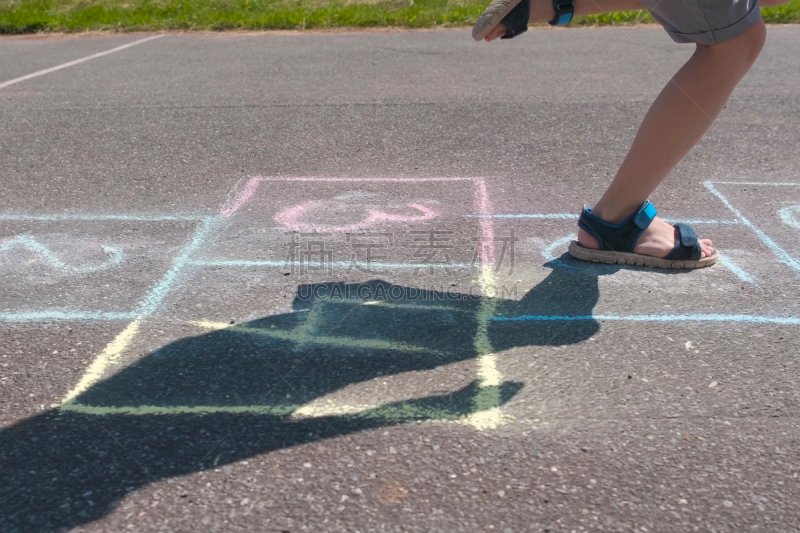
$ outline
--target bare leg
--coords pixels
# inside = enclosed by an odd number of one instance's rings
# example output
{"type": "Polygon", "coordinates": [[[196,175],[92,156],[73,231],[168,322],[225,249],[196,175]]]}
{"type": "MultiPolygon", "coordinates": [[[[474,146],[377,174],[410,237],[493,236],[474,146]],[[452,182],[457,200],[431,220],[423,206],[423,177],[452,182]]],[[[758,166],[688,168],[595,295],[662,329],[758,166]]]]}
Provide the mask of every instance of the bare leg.
{"type": "MultiPolygon", "coordinates": [[[[612,183],[593,210],[594,215],[610,222],[620,222],[640,207],[673,168],[696,144],[706,132],[721,111],[735,87],[752,65],[763,47],[766,31],[764,23],[760,22],[736,39],[713,45],[698,45],[694,54],[662,91],[646,115],[629,152],[612,183]]],[[[673,248],[675,237],[674,229],[658,217],[643,234],[636,247],[636,252],[664,258],[673,248]]],[[[581,229],[578,241],[585,246],[597,249],[598,243],[581,229]]],[[[704,256],[710,255],[713,248],[710,240],[702,240],[704,256]]]]}
{"type": "MultiPolygon", "coordinates": [[[[766,30],[764,23],[760,22],[736,39],[713,45],[698,45],[694,54],[662,91],[646,115],[629,152],[611,185],[592,211],[595,215],[610,222],[620,222],[639,208],[675,166],[699,141],[716,119],[738,83],[748,71],[758,56],[765,42],[766,30]]],[[[673,249],[676,237],[674,228],[657,217],[639,239],[635,252],[664,258],[673,249]]],[[[644,9],[639,0],[574,0],[575,12],[578,16],[605,12],[644,9]]],[[[543,22],[553,19],[551,0],[531,0],[530,23],[543,22]]],[[[579,228],[578,239],[583,246],[599,248],[597,241],[579,228]]],[[[485,37],[486,42],[494,40],[506,33],[503,24],[499,24],[485,37]]],[[[701,239],[704,258],[713,252],[713,243],[707,239],[701,239]]],[[[772,6],[785,3],[789,0],[760,0],[762,6],[772,6]]]]}

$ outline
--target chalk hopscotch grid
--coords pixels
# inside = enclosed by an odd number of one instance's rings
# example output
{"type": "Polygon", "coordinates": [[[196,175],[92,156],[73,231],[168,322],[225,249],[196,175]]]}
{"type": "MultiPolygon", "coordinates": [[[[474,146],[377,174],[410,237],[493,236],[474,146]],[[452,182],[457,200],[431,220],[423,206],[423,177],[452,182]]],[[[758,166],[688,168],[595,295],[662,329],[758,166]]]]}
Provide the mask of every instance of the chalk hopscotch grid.
{"type": "MultiPolygon", "coordinates": [[[[204,244],[208,234],[250,200],[260,183],[268,181],[393,182],[475,181],[481,178],[452,177],[444,178],[347,178],[325,177],[269,177],[258,176],[247,179],[244,188],[223,207],[220,216],[186,215],[112,214],[50,214],[46,215],[0,214],[0,221],[101,221],[108,220],[152,222],[165,221],[200,222],[199,227],[182,252],[174,261],[172,267],[152,289],[135,310],[116,312],[50,310],[13,313],[0,313],[0,322],[70,321],[120,321],[144,318],[154,313],[166,297],[181,274],[189,267],[248,268],[285,266],[284,261],[202,260],[192,258],[204,244]]],[[[694,220],[681,222],[700,224],[742,224],[752,229],[761,240],[772,249],[780,261],[800,273],[800,263],[748,220],[715,188],[715,184],[734,185],[800,186],[796,183],[707,181],[702,183],[738,218],[731,220],[694,220]]],[[[725,322],[724,317],[730,317],[730,322],[772,323],[794,325],[793,317],[741,315],[649,315],[653,321],[694,321],[725,322]]],[[[547,219],[575,219],[577,215],[560,213],[540,214],[493,214],[484,212],[465,216],[483,219],[518,218],[547,219]]],[[[721,262],[742,281],[752,282],[754,278],[728,258],[721,262]]],[[[411,263],[373,263],[374,268],[389,269],[419,268],[426,265],[411,263]]],[[[552,244],[543,252],[546,258],[553,255],[554,249],[574,237],[568,237],[552,244]]],[[[641,321],[641,316],[607,315],[607,320],[622,320],[641,321]]],[[[474,266],[460,263],[452,265],[455,269],[466,269],[474,266]]],[[[347,267],[350,263],[338,262],[331,267],[347,267]]],[[[310,263],[312,267],[328,266],[324,264],[310,263]]],[[[509,317],[497,317],[504,320],[509,317]]]]}
{"type": "MultiPolygon", "coordinates": [[[[109,408],[82,405],[74,402],[75,398],[101,378],[108,365],[113,364],[133,339],[142,319],[152,314],[158,309],[185,268],[189,266],[273,266],[272,262],[200,261],[191,258],[204,245],[209,234],[223,220],[230,217],[252,198],[260,182],[293,178],[273,178],[256,177],[249,179],[243,190],[224,206],[220,217],[197,217],[200,223],[193,236],[160,282],[154,286],[134,313],[99,314],[85,313],[81,316],[90,319],[102,316],[119,320],[124,319],[133,320],[96,360],[78,385],[63,401],[60,408],[94,414],[110,414],[114,412],[133,414],[165,414],[181,412],[209,413],[218,412],[222,408],[213,406],[175,407],[146,406],[109,408]]],[[[467,422],[480,429],[496,427],[502,423],[500,391],[502,380],[488,336],[490,322],[511,321],[583,321],[587,320],[649,322],[745,322],[791,326],[800,325],[800,319],[793,317],[772,317],[748,315],[634,315],[539,316],[527,315],[511,317],[496,316],[493,299],[484,299],[476,315],[479,325],[475,340],[478,359],[480,388],[474,400],[475,411],[467,422]]],[[[481,246],[482,266],[480,280],[484,288],[496,283],[492,270],[494,256],[492,219],[504,216],[492,216],[485,182],[478,178],[446,178],[454,181],[470,180],[474,183],[477,218],[481,219],[481,241],[489,246],[481,246]]],[[[95,216],[61,215],[62,220],[96,220],[100,219],[133,220],[154,220],[144,215],[101,215],[95,216]]],[[[370,179],[326,178],[294,178],[297,181],[385,181],[389,182],[442,181],[428,178],[421,180],[410,178],[370,179]]],[[[272,413],[274,406],[236,406],[237,412],[272,413]]],[[[533,214],[528,218],[544,218],[567,219],[575,216],[562,214],[533,214]]],[[[735,210],[736,221],[707,221],[724,224],[749,223],[735,210]]],[[[5,215],[0,220],[24,220],[24,215],[5,215]]],[[[31,219],[54,220],[59,216],[42,215],[31,219]]],[[[177,217],[163,216],[160,220],[173,220],[177,217]]],[[[307,405],[308,414],[313,414],[315,410],[307,405]]],[[[179,217],[186,221],[194,217],[179,217]]]]}
{"type": "MultiPolygon", "coordinates": [[[[114,321],[140,319],[152,315],[173,287],[180,274],[190,267],[264,267],[283,266],[285,262],[261,261],[192,260],[195,252],[204,246],[207,236],[251,198],[259,183],[266,181],[321,181],[344,182],[412,182],[469,181],[481,178],[446,177],[442,178],[341,178],[319,177],[258,177],[248,178],[244,190],[235,196],[232,203],[223,207],[219,216],[197,215],[102,214],[36,214],[0,213],[0,221],[22,222],[95,221],[117,221],[150,222],[170,221],[197,222],[199,226],[170,269],[134,310],[117,312],[52,309],[46,310],[14,313],[0,312],[0,322],[83,321],[114,321]]],[[[428,268],[430,264],[404,263],[373,263],[374,268],[391,269],[428,268]]],[[[454,269],[468,269],[473,265],[459,263],[451,265],[454,269]]],[[[328,264],[309,263],[310,267],[328,266],[328,264]]],[[[351,263],[336,263],[336,267],[347,267],[351,263]]]]}
{"type": "MultiPolygon", "coordinates": [[[[241,190],[222,210],[222,217],[231,217],[251,199],[263,181],[277,181],[304,182],[308,181],[341,182],[415,183],[426,182],[459,181],[472,183],[476,211],[480,216],[480,235],[478,246],[480,261],[479,270],[479,283],[484,294],[497,283],[494,274],[494,236],[492,219],[486,216],[491,213],[491,206],[484,178],[451,177],[447,178],[345,178],[323,177],[272,177],[256,176],[249,179],[241,190]]],[[[502,376],[497,367],[496,355],[490,342],[488,332],[491,318],[496,312],[497,301],[491,298],[484,298],[475,314],[477,326],[474,341],[475,348],[478,355],[478,390],[474,399],[474,411],[466,421],[478,429],[495,428],[504,422],[500,409],[502,402],[500,387],[503,383],[502,376]]],[[[288,211],[284,209],[274,218],[285,225],[297,225],[297,218],[291,216],[291,212],[301,206],[296,206],[288,211]]],[[[402,221],[402,217],[372,211],[368,220],[402,221]]],[[[425,220],[430,218],[427,208],[416,204],[408,204],[423,213],[422,217],[413,217],[408,220],[425,220]]],[[[339,230],[350,228],[347,226],[339,230]]]]}
{"type": "MultiPolygon", "coordinates": [[[[217,406],[175,406],[171,407],[149,406],[98,407],[79,404],[74,400],[102,377],[109,366],[115,363],[135,337],[142,319],[155,312],[166,296],[181,270],[188,264],[192,255],[198,250],[215,223],[231,216],[255,194],[258,184],[265,178],[253,178],[248,181],[243,191],[234,198],[231,207],[224,207],[221,218],[205,220],[183,252],[173,263],[173,267],[142,303],[138,315],[106,348],[95,360],[77,385],[62,401],[57,407],[61,409],[99,415],[106,414],[164,414],[209,413],[225,411],[228,409],[217,406]]],[[[463,421],[479,429],[495,428],[504,421],[500,410],[502,377],[496,365],[496,358],[488,336],[488,328],[497,305],[494,299],[484,298],[476,313],[477,329],[474,342],[478,358],[478,390],[473,400],[475,410],[463,421]]],[[[479,245],[481,264],[480,283],[484,292],[496,282],[493,271],[494,263],[494,237],[491,219],[485,218],[480,222],[481,236],[479,245]]],[[[485,184],[482,178],[445,178],[444,181],[469,179],[474,185],[475,207],[479,214],[487,214],[491,209],[485,184]]],[[[233,408],[236,412],[273,413],[275,406],[238,406],[233,408]]],[[[432,179],[334,179],[330,181],[435,181],[432,179]]],[[[320,416],[331,413],[315,413],[315,407],[309,405],[299,408],[298,413],[303,411],[320,416]]],[[[371,411],[379,414],[388,406],[372,406],[371,411]]],[[[345,339],[331,338],[329,342],[346,342],[345,339]]],[[[310,178],[300,178],[306,182],[310,178]]]]}

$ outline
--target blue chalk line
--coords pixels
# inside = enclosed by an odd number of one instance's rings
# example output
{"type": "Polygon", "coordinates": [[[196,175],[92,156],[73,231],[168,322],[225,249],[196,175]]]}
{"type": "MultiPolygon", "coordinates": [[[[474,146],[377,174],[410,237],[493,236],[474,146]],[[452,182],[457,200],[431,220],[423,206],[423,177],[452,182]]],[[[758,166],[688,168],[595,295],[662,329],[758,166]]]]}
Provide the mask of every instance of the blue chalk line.
{"type": "Polygon", "coordinates": [[[180,221],[195,222],[207,219],[209,216],[193,215],[140,215],[112,214],[94,215],[72,214],[31,215],[17,214],[0,214],[0,221],[40,221],[44,222],[65,221],[138,221],[147,222],[170,221],[180,221]]]}
{"type": "MultiPolygon", "coordinates": [[[[546,219],[569,220],[577,220],[580,216],[576,214],[558,213],[551,213],[549,214],[504,214],[482,215],[469,215],[469,217],[478,218],[517,219],[546,219]]],[[[671,224],[679,223],[690,224],[733,225],[740,224],[739,220],[719,220],[697,219],[667,219],[665,221],[671,224]]]]}
{"type": "Polygon", "coordinates": [[[157,285],[153,288],[145,299],[141,303],[136,314],[138,318],[143,318],[154,313],[166,297],[171,290],[180,273],[187,265],[192,255],[202,246],[203,242],[210,231],[221,220],[217,217],[207,217],[201,223],[195,231],[191,240],[184,248],[181,254],[173,261],[173,265],[157,285]]]}
{"type": "Polygon", "coordinates": [[[751,283],[755,282],[755,278],[754,278],[744,270],[736,264],[728,257],[724,255],[720,255],[718,261],[723,265],[741,280],[745,282],[751,283]]]}
{"type": "Polygon", "coordinates": [[[797,206],[792,206],[783,208],[778,211],[779,216],[785,224],[795,228],[800,229],[800,221],[795,217],[800,214],[800,205],[795,205],[797,206]]]}
{"type": "Polygon", "coordinates": [[[680,315],[540,315],[500,316],[492,316],[490,320],[500,322],[529,321],[618,321],[643,322],[729,322],[787,325],[800,325],[800,317],[775,317],[752,315],[702,314],[682,314],[680,315]]]}
{"type": "Polygon", "coordinates": [[[5,322],[13,322],[24,323],[22,322],[51,321],[86,320],[97,321],[131,320],[137,317],[136,313],[126,312],[107,312],[47,310],[45,311],[22,312],[10,313],[0,312],[0,321],[5,322]]]}
{"type": "Polygon", "coordinates": [[[800,263],[790,255],[773,240],[760,229],[754,225],[738,210],[728,201],[726,197],[715,188],[712,182],[708,181],[702,183],[709,191],[720,199],[724,205],[738,217],[741,222],[752,230],[761,240],[763,244],[770,248],[780,261],[793,269],[796,273],[800,274],[800,263]]]}

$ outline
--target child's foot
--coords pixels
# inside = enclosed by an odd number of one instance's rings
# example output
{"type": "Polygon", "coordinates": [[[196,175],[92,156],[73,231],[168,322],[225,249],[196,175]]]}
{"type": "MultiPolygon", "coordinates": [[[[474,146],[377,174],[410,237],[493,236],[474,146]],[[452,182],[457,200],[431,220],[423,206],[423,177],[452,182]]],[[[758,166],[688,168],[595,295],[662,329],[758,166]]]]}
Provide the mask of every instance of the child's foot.
{"type": "MultiPolygon", "coordinates": [[[[634,249],[635,253],[661,258],[665,258],[674,248],[677,236],[675,228],[657,216],[642,233],[634,249]]],[[[583,229],[579,227],[578,236],[578,242],[586,248],[599,249],[599,242],[583,229]]],[[[713,244],[710,239],[699,239],[702,251],[702,259],[711,256],[714,252],[713,244]]]]}

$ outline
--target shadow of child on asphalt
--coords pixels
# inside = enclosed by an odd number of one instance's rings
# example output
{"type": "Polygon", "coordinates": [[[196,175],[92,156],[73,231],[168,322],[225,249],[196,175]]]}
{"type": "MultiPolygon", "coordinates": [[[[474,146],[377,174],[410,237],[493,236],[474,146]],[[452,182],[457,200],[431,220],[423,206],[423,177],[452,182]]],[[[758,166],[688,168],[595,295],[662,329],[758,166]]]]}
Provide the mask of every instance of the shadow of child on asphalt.
{"type": "MultiPolygon", "coordinates": [[[[589,317],[599,297],[598,276],[613,270],[569,268],[556,261],[548,277],[518,300],[415,289],[378,280],[354,284],[337,282],[302,285],[297,289],[292,312],[263,318],[175,341],[143,357],[121,371],[96,384],[72,401],[99,414],[54,409],[0,431],[0,532],[25,532],[77,527],[103,517],[129,492],[164,478],[182,476],[281,449],[362,431],[427,419],[463,419],[476,411],[475,398],[481,388],[477,380],[454,392],[379,405],[358,414],[309,417],[293,416],[303,405],[354,384],[389,375],[422,371],[478,357],[475,338],[481,323],[488,324],[488,338],[495,354],[519,346],[577,344],[598,332],[599,324],[589,317]],[[581,316],[582,320],[501,320],[508,317],[581,316]],[[191,411],[205,406],[214,408],[202,414],[191,411]],[[121,406],[134,407],[133,412],[120,411],[121,406]]],[[[507,381],[497,388],[500,405],[509,401],[523,385],[507,381]]]]}

